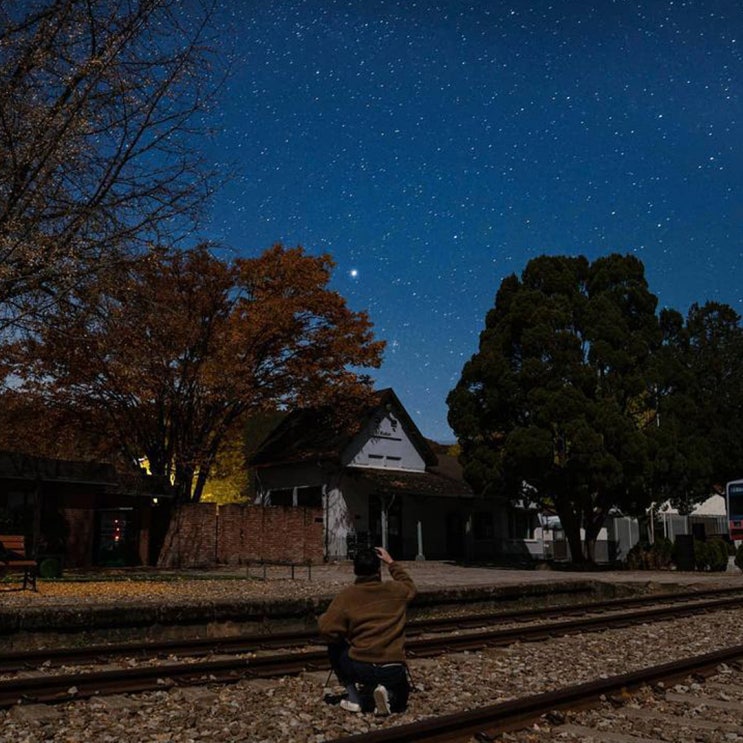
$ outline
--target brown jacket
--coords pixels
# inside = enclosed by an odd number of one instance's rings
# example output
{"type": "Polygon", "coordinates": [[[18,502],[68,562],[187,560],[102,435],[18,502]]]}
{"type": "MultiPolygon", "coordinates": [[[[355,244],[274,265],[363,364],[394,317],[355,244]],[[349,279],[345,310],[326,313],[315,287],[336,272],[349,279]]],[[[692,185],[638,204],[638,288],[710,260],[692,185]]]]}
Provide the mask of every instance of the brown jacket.
{"type": "Polygon", "coordinates": [[[416,587],[407,572],[394,561],[388,566],[393,581],[381,581],[379,575],[357,577],[354,584],[341,590],[329,606],[327,611],[318,618],[318,625],[321,637],[328,642],[346,641],[350,644],[349,655],[354,660],[377,664],[381,664],[404,661],[404,633],[407,605],[417,594],[416,587]]]}

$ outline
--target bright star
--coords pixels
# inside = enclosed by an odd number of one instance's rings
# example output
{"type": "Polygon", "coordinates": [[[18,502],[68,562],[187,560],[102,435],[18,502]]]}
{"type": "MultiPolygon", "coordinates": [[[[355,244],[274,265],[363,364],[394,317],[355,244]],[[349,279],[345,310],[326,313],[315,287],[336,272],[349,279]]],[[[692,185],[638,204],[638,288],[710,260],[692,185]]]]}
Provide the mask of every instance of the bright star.
{"type": "Polygon", "coordinates": [[[357,278],[359,273],[357,269],[356,270],[355,268],[350,270],[349,274],[351,278],[357,278]]]}

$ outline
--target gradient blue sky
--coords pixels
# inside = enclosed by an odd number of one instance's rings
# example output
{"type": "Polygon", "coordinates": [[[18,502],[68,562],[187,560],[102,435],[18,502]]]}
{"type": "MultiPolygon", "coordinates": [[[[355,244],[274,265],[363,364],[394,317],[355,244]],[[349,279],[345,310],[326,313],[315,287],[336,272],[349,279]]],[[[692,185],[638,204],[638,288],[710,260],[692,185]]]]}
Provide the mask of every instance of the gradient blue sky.
{"type": "Polygon", "coordinates": [[[338,265],[332,283],[353,309],[369,311],[377,336],[388,342],[384,365],[374,374],[378,387],[393,387],[425,436],[451,442],[445,399],[478,344],[478,336],[501,280],[540,254],[583,254],[592,259],[612,252],[634,253],[644,262],[650,287],[663,305],[686,311],[691,302],[723,301],[743,313],[743,5],[736,0],[660,1],[444,2],[416,0],[226,0],[219,14],[236,52],[231,76],[220,96],[209,157],[220,166],[235,165],[239,175],[220,192],[204,233],[244,255],[254,255],[276,242],[332,254],[338,265]]]}

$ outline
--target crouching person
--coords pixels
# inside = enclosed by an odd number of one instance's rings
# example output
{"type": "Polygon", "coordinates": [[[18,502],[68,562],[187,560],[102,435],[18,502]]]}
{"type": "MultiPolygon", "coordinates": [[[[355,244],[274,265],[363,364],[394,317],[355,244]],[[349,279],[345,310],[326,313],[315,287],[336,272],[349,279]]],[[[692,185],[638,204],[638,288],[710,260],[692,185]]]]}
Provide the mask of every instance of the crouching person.
{"type": "Polygon", "coordinates": [[[327,642],[331,666],[339,681],[346,689],[349,696],[341,701],[341,708],[351,712],[373,711],[383,716],[406,709],[410,689],[405,661],[405,627],[408,605],[416,595],[417,590],[410,576],[382,547],[372,549],[360,550],[354,561],[355,583],[341,590],[318,620],[321,638],[327,642]],[[387,565],[392,581],[381,581],[381,561],[387,565]]]}

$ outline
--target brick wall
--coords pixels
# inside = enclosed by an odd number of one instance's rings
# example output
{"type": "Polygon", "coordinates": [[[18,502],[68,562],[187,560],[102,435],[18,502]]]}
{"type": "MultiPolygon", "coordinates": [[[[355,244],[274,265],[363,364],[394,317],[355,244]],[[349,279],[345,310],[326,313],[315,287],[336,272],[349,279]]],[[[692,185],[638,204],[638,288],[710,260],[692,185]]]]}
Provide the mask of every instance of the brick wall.
{"type": "Polygon", "coordinates": [[[189,504],[175,509],[158,563],[162,567],[200,567],[217,564],[237,565],[259,560],[301,563],[309,561],[316,564],[323,561],[323,516],[322,509],[229,504],[219,507],[212,504],[189,504]]]}
{"type": "Polygon", "coordinates": [[[158,567],[205,567],[216,564],[217,505],[208,503],[186,505],[173,508],[168,529],[158,561],[158,567]]]}

